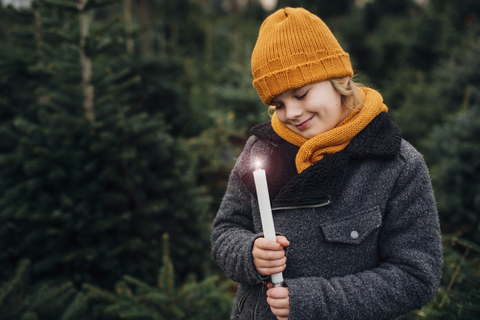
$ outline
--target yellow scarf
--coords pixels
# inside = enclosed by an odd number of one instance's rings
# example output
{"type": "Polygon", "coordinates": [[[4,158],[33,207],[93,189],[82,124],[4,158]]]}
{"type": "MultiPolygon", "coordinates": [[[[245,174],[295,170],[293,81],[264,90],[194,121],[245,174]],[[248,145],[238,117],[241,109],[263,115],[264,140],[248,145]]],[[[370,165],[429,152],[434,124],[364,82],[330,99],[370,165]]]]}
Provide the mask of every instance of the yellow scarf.
{"type": "Polygon", "coordinates": [[[296,156],[296,165],[298,173],[300,173],[307,168],[323,158],[323,157],[343,150],[357,134],[367,126],[376,116],[382,112],[387,112],[388,108],[383,103],[383,98],[377,91],[367,88],[360,88],[359,93],[364,104],[363,108],[354,110],[341,122],[333,129],[309,139],[305,138],[289,129],[277,118],[276,113],[274,113],[271,119],[271,123],[274,130],[279,136],[288,142],[297,146],[300,148],[296,156]]]}

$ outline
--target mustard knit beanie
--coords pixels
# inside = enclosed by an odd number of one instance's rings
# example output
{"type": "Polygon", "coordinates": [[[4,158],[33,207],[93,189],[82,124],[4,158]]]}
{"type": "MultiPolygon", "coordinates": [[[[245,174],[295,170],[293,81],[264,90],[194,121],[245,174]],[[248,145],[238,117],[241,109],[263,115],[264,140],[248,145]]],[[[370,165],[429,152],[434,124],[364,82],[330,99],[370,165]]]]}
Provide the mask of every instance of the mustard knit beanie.
{"type": "Polygon", "coordinates": [[[345,76],[353,77],[353,72],[348,54],[343,50],[330,30],[319,17],[302,8],[287,8],[279,10],[269,16],[261,25],[257,41],[251,57],[252,72],[254,80],[253,84],[263,102],[268,105],[274,97],[286,91],[301,87],[308,84],[345,76]]]}

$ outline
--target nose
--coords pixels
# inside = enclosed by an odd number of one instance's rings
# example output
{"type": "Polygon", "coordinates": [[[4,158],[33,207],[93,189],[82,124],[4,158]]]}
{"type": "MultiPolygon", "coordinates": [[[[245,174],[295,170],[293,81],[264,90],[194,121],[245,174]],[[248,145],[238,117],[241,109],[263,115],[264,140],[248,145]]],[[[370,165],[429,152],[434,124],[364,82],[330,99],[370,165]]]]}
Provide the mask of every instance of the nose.
{"type": "Polygon", "coordinates": [[[301,116],[303,111],[300,106],[296,103],[292,102],[287,106],[285,106],[286,110],[286,116],[287,120],[294,120],[301,116]]]}

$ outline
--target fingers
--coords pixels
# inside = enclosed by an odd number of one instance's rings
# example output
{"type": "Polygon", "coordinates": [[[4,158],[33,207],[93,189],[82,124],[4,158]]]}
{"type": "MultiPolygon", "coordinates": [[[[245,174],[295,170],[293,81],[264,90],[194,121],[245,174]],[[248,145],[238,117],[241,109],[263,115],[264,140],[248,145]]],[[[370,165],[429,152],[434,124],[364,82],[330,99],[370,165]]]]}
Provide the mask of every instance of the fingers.
{"type": "Polygon", "coordinates": [[[277,319],[288,319],[289,311],[288,309],[279,309],[271,307],[270,308],[271,310],[274,315],[277,316],[277,319]]]}
{"type": "Polygon", "coordinates": [[[263,276],[271,275],[277,273],[282,272],[286,267],[286,257],[281,257],[280,259],[270,260],[263,259],[258,257],[252,252],[253,258],[253,262],[258,272],[263,276]]]}
{"type": "Polygon", "coordinates": [[[266,250],[278,251],[283,250],[283,246],[280,243],[272,241],[268,239],[262,237],[255,239],[254,245],[261,249],[266,250]]]}
{"type": "Polygon", "coordinates": [[[281,287],[277,288],[272,288],[272,284],[268,284],[267,297],[267,303],[269,304],[273,314],[279,319],[288,319],[289,313],[289,292],[288,288],[281,287]]]}
{"type": "MultiPolygon", "coordinates": [[[[259,274],[263,276],[267,276],[279,273],[284,271],[286,267],[285,263],[284,265],[277,267],[257,267],[256,265],[256,268],[259,274]]],[[[255,261],[254,262],[255,264],[255,261]]]]}
{"type": "Polygon", "coordinates": [[[288,247],[290,243],[289,242],[286,237],[282,236],[277,236],[276,239],[277,243],[278,243],[284,247],[288,247]]]}
{"type": "Polygon", "coordinates": [[[267,286],[269,289],[267,291],[267,297],[274,299],[285,299],[289,297],[289,292],[288,287],[281,287],[273,288],[271,283],[267,284],[267,286]]]}
{"type": "Polygon", "coordinates": [[[272,312],[276,317],[277,315],[277,319],[288,319],[289,311],[290,310],[280,309],[276,309],[271,307],[272,312]]]}
{"type": "MultiPolygon", "coordinates": [[[[286,259],[282,244],[263,238],[257,238],[254,243],[252,251],[253,262],[256,268],[258,273],[263,276],[267,276],[281,272],[286,268],[286,259]]],[[[283,244],[289,245],[288,240],[284,237],[278,237],[283,244]]]]}
{"type": "Polygon", "coordinates": [[[255,247],[252,251],[253,256],[260,259],[267,261],[267,262],[282,261],[282,264],[285,263],[285,255],[283,251],[268,251],[260,249],[255,249],[255,247]]]}
{"type": "Polygon", "coordinates": [[[270,240],[262,237],[255,240],[256,245],[263,249],[268,250],[281,250],[285,247],[288,247],[290,243],[289,242],[286,237],[282,236],[277,236],[276,238],[276,242],[270,240]]]}
{"type": "Polygon", "coordinates": [[[258,267],[263,268],[276,268],[281,267],[286,264],[287,259],[286,257],[282,257],[278,259],[270,260],[257,257],[256,258],[254,254],[254,262],[258,267]]]}

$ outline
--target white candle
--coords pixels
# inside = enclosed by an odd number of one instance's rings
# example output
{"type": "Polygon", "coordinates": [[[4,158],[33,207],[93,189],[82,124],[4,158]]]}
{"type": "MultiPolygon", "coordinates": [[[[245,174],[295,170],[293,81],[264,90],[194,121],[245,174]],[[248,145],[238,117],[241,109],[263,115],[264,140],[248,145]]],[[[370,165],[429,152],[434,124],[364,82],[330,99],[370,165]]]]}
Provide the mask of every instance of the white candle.
{"type": "MultiPolygon", "coordinates": [[[[257,169],[253,172],[259,206],[259,208],[261,217],[262,227],[265,238],[270,240],[276,242],[276,236],[270,202],[267,182],[266,177],[265,170],[261,169],[257,169]]],[[[274,284],[283,282],[283,276],[281,272],[271,276],[274,284]]]]}

